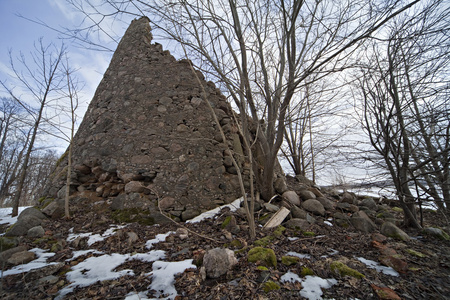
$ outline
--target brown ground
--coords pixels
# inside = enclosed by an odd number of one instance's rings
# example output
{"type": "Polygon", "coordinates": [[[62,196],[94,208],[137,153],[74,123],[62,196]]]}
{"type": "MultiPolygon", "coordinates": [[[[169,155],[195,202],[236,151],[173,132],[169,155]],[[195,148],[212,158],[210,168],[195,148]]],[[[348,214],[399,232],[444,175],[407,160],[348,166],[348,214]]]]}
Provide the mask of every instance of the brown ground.
{"type": "MultiPolygon", "coordinates": [[[[331,227],[319,222],[311,226],[310,231],[315,233],[314,237],[308,236],[298,231],[287,229],[267,246],[275,251],[278,261],[277,267],[265,272],[258,270],[256,264],[247,262],[246,257],[248,250],[253,247],[253,241],[249,240],[244,220],[240,215],[235,215],[237,221],[241,226],[241,230],[234,233],[232,239],[239,239],[246,247],[230,249],[237,250],[238,265],[221,278],[203,280],[198,269],[189,270],[176,277],[177,299],[302,299],[299,294],[302,284],[280,283],[280,277],[288,271],[300,274],[303,267],[308,267],[318,276],[325,278],[336,278],[339,282],[331,288],[323,290],[323,299],[450,299],[450,241],[442,241],[435,238],[426,236],[406,242],[389,239],[383,243],[396,251],[407,265],[405,272],[398,277],[389,276],[368,268],[355,258],[360,257],[379,262],[380,251],[372,246],[371,234],[363,234],[351,228],[345,229],[335,225],[331,227]],[[364,279],[337,275],[330,270],[330,263],[336,260],[343,261],[350,267],[366,275],[364,279]],[[281,263],[281,257],[290,251],[311,255],[311,259],[301,259],[299,263],[288,267],[281,263]],[[262,291],[264,284],[268,279],[280,284],[280,289],[267,292],[262,291]],[[392,296],[377,296],[375,289],[388,287],[394,292],[392,296]],[[410,254],[406,249],[412,249],[427,255],[423,259],[410,254]],[[292,242],[288,237],[299,237],[292,242]],[[330,256],[332,249],[339,252],[330,256]]],[[[195,224],[184,224],[189,230],[216,240],[212,241],[191,233],[188,239],[181,240],[177,235],[170,235],[166,241],[155,245],[153,249],[165,250],[171,262],[193,258],[200,265],[201,254],[208,249],[227,246],[230,242],[221,226],[223,221],[230,212],[223,212],[216,220],[211,219],[195,224]]],[[[102,204],[85,203],[84,208],[79,208],[72,220],[48,221],[44,226],[47,231],[47,241],[36,244],[24,238],[23,243],[32,248],[38,246],[42,248],[50,247],[53,241],[66,239],[70,228],[74,228],[74,232],[86,232],[103,233],[112,222],[109,210],[102,204]]],[[[55,275],[60,276],[57,283],[40,284],[25,281],[23,275],[8,276],[2,279],[1,299],[52,299],[61,288],[68,284],[64,275],[70,268],[70,264],[75,264],[88,257],[81,257],[71,263],[64,261],[72,256],[70,245],[64,245],[51,260],[63,262],[67,265],[55,275]]],[[[138,261],[133,261],[120,267],[133,269],[137,276],[121,278],[117,280],[102,281],[88,287],[77,289],[64,299],[123,299],[125,295],[133,291],[146,291],[152,279],[142,275],[152,270],[152,264],[138,261]]],[[[175,230],[180,227],[172,223],[160,226],[145,226],[134,223],[124,228],[123,232],[134,231],[140,239],[132,244],[127,243],[125,235],[116,235],[90,246],[106,253],[123,253],[146,252],[145,241],[154,238],[156,234],[175,230]]],[[[425,224],[445,226],[443,218],[432,212],[425,212],[425,224]]],[[[257,228],[257,239],[270,235],[272,231],[267,231],[257,228]]],[[[412,236],[419,236],[418,232],[405,229],[412,236]]],[[[76,250],[88,249],[81,244],[76,250]]]]}

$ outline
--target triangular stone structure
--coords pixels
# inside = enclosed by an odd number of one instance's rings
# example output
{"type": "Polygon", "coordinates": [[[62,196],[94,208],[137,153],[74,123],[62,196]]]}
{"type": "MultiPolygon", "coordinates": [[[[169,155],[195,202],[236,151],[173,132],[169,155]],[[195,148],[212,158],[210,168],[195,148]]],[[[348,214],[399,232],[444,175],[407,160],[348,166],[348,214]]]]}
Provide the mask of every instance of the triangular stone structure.
{"type": "MultiPolygon", "coordinates": [[[[232,165],[226,143],[236,153],[243,153],[230,105],[213,83],[204,81],[202,73],[196,71],[206,91],[207,98],[213,107],[227,136],[227,142],[223,142],[208,106],[202,100],[202,89],[188,62],[184,60],[178,61],[167,51],[163,51],[161,45],[151,43],[152,37],[148,18],[144,17],[133,21],[119,44],[90,104],[73,142],[72,195],[94,193],[110,202],[113,209],[137,207],[157,212],[158,204],[174,218],[184,220],[220,204],[227,203],[241,196],[236,170],[232,165]]],[[[63,199],[67,161],[63,159],[48,183],[46,197],[63,199]]]]}

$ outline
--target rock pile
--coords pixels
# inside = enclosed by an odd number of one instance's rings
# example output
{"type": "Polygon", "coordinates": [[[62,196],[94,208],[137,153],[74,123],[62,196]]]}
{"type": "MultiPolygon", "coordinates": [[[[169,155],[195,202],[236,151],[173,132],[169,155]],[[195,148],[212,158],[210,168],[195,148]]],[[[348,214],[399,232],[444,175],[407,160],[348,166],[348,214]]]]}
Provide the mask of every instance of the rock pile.
{"type": "MultiPolygon", "coordinates": [[[[113,209],[129,209],[136,208],[157,214],[157,204],[176,219],[186,220],[216,206],[233,201],[241,196],[236,169],[232,164],[231,153],[244,154],[231,106],[214,83],[205,81],[201,72],[193,71],[188,60],[178,61],[158,44],[153,44],[148,18],[144,17],[132,22],[121,41],[86,113],[73,142],[73,169],[70,186],[72,195],[93,195],[109,201],[113,209]],[[227,140],[223,141],[212,115],[205,101],[211,104],[226,135],[227,140]]],[[[53,199],[64,199],[67,168],[67,158],[63,157],[47,185],[45,197],[53,199]]],[[[56,201],[52,208],[56,218],[61,203],[56,201]]],[[[237,160],[246,175],[249,171],[241,158],[237,160]]],[[[257,129],[249,129],[255,133],[257,129]]]]}

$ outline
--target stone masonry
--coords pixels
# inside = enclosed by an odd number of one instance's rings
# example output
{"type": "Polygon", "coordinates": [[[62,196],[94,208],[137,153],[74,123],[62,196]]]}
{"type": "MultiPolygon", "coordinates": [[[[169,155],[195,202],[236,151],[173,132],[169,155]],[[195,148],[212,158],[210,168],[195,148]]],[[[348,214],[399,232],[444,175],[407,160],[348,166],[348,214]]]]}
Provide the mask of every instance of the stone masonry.
{"type": "MultiPolygon", "coordinates": [[[[206,82],[202,74],[196,71],[206,91],[207,99],[213,107],[227,136],[227,141],[223,142],[209,109],[202,97],[202,89],[187,60],[178,61],[158,44],[153,44],[149,20],[145,17],[133,21],[119,44],[74,138],[73,150],[72,195],[92,193],[109,201],[114,209],[137,207],[156,211],[158,202],[165,211],[180,219],[186,219],[218,205],[230,202],[241,196],[236,170],[232,165],[227,145],[236,153],[242,153],[242,146],[230,105],[212,82],[206,82]]],[[[48,182],[45,197],[63,199],[67,163],[67,159],[63,158],[48,182]]]]}

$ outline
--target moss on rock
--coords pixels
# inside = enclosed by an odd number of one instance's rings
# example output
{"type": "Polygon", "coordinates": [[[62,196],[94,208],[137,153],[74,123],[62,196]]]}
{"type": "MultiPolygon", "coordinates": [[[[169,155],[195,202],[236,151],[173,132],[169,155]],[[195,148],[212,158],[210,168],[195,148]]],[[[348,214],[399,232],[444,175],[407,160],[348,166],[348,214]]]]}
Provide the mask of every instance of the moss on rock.
{"type": "Polygon", "coordinates": [[[247,257],[248,261],[254,263],[259,262],[268,267],[276,267],[277,265],[277,261],[275,253],[272,249],[260,247],[255,247],[248,252],[247,257]]]}
{"type": "Polygon", "coordinates": [[[277,283],[273,281],[269,280],[270,281],[265,282],[263,286],[263,291],[267,293],[271,291],[280,289],[280,285],[277,283]]]}
{"type": "Polygon", "coordinates": [[[363,274],[349,267],[343,263],[338,261],[335,261],[330,264],[331,271],[342,276],[349,276],[361,279],[365,277],[363,274]]]}
{"type": "Polygon", "coordinates": [[[287,265],[285,266],[290,266],[298,263],[301,260],[297,257],[291,256],[283,256],[281,260],[282,264],[287,265]]]}
{"type": "Polygon", "coordinates": [[[313,270],[307,267],[302,267],[300,275],[302,276],[300,277],[304,277],[309,275],[312,276],[314,275],[314,272],[312,271],[313,270]]]}
{"type": "Polygon", "coordinates": [[[141,208],[129,208],[131,209],[127,209],[117,210],[112,212],[112,216],[113,220],[119,223],[138,223],[142,225],[146,225],[150,226],[155,224],[155,222],[154,218],[150,216],[148,211],[140,209],[141,208]]]}
{"type": "Polygon", "coordinates": [[[0,236],[0,252],[16,247],[18,244],[18,242],[16,238],[12,237],[6,237],[2,236],[1,238],[0,236]]]}

